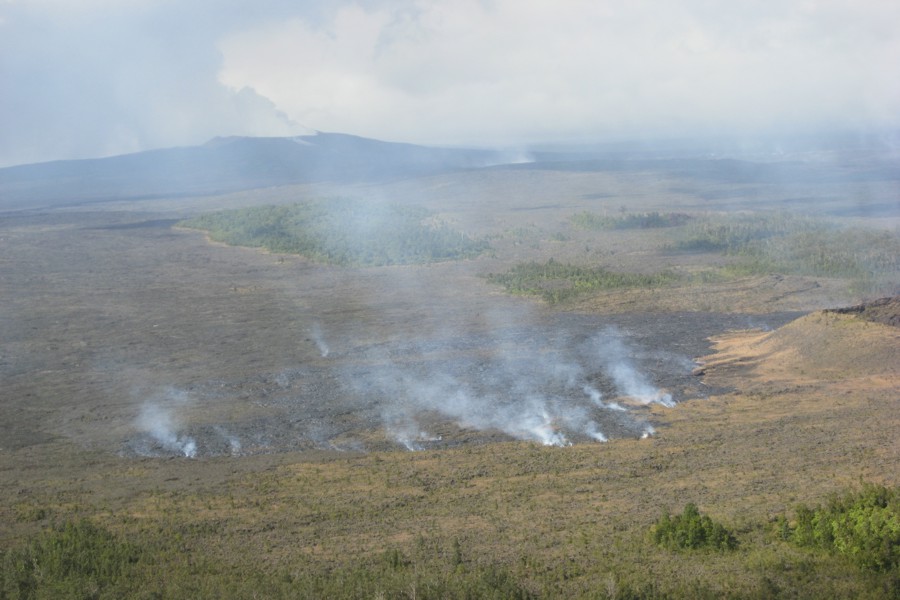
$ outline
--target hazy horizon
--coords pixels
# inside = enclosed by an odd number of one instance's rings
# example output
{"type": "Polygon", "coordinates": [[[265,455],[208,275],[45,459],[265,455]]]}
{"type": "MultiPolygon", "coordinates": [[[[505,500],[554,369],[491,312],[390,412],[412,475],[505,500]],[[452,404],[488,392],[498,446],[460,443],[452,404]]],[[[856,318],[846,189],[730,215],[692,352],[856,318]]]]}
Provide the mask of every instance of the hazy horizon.
{"type": "Polygon", "coordinates": [[[622,0],[552,4],[546,2],[370,0],[331,2],[172,0],[91,0],[72,6],[61,0],[12,0],[0,5],[0,77],[11,83],[0,90],[0,166],[73,158],[91,158],[159,148],[201,144],[216,136],[285,136],[324,131],[426,145],[510,148],[552,144],[643,142],[688,138],[742,140],[837,131],[868,136],[900,128],[900,86],[891,70],[900,60],[900,6],[889,2],[739,2],[718,9],[698,0],[640,5],[622,0]]]}

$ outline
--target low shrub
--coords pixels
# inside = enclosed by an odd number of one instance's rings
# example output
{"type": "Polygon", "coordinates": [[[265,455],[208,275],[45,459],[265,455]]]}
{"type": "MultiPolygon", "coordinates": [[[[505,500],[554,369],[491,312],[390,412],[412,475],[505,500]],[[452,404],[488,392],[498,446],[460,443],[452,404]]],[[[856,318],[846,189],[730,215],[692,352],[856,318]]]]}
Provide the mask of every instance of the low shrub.
{"type": "Polygon", "coordinates": [[[711,549],[716,550],[732,550],[738,545],[732,533],[723,526],[705,515],[701,515],[696,505],[690,503],[685,506],[682,514],[673,516],[666,513],[656,522],[651,531],[651,537],[656,544],[671,550],[711,549]]]}
{"type": "Polygon", "coordinates": [[[577,296],[599,290],[627,288],[652,288],[667,284],[675,280],[676,276],[668,271],[655,274],[642,274],[613,272],[601,267],[589,267],[557,262],[551,259],[545,263],[531,262],[518,264],[504,274],[489,274],[488,280],[505,287],[510,293],[540,296],[549,303],[556,303],[571,299],[577,296]]]}

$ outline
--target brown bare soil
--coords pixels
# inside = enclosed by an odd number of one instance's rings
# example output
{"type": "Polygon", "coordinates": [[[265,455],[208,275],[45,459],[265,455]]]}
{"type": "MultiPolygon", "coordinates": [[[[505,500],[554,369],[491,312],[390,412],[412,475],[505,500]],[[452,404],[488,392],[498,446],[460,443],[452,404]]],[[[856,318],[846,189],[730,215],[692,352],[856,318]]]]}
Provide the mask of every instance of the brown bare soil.
{"type": "Polygon", "coordinates": [[[833,311],[817,311],[770,332],[755,330],[737,331],[714,338],[715,353],[701,359],[696,375],[712,386],[731,386],[735,391],[707,403],[695,402],[672,414],[686,428],[691,420],[708,418],[727,421],[731,430],[742,429],[739,439],[757,438],[760,445],[753,456],[779,457],[774,464],[763,458],[762,463],[790,473],[817,471],[850,484],[853,477],[890,483],[900,478],[900,419],[896,411],[896,398],[900,388],[900,336],[896,328],[833,311]]]}
{"type": "Polygon", "coordinates": [[[816,312],[796,320],[772,332],[746,331],[717,338],[715,345],[717,353],[707,358],[703,371],[714,380],[742,377],[755,382],[847,382],[857,380],[862,388],[871,380],[889,381],[897,377],[900,364],[900,332],[885,324],[871,322],[856,315],[833,310],[816,312]]]}

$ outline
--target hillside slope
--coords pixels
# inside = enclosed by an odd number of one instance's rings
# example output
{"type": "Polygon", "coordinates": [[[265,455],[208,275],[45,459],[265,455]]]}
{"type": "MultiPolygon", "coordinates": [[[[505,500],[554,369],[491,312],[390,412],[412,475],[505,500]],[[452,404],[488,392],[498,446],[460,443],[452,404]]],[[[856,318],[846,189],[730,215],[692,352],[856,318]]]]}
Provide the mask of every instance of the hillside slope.
{"type": "MultiPolygon", "coordinates": [[[[771,332],[754,330],[732,333],[715,340],[716,353],[704,359],[704,366],[697,372],[720,384],[733,384],[751,381],[770,383],[776,381],[808,382],[813,381],[844,381],[851,379],[887,378],[896,382],[900,376],[900,328],[865,318],[866,309],[860,306],[859,311],[846,309],[813,312],[771,332]]],[[[895,311],[900,304],[896,299],[880,301],[877,306],[886,307],[892,303],[895,311]]],[[[880,310],[878,318],[891,320],[886,310],[880,310]]]]}
{"type": "Polygon", "coordinates": [[[494,164],[503,160],[499,154],[483,150],[445,149],[381,141],[335,133],[319,133],[315,135],[289,138],[257,138],[239,137],[217,138],[201,146],[164,149],[96,159],[59,161],[18,166],[0,169],[0,209],[25,208],[117,199],[136,199],[163,196],[200,195],[282,185],[328,181],[333,182],[384,181],[494,164]]]}
{"type": "Polygon", "coordinates": [[[840,314],[848,314],[857,315],[866,320],[889,325],[896,327],[900,327],[900,297],[894,297],[882,298],[874,301],[847,308],[834,309],[832,312],[840,314]]]}

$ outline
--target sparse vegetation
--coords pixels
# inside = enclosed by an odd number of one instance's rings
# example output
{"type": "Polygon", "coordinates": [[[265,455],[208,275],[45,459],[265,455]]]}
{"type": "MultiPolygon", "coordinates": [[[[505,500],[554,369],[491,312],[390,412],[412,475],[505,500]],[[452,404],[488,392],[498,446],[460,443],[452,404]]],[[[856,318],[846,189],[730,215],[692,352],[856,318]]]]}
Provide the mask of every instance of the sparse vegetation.
{"type": "MultiPolygon", "coordinates": [[[[647,274],[622,273],[602,267],[582,266],[550,260],[543,262],[533,260],[517,264],[505,273],[489,275],[489,280],[505,287],[510,293],[538,296],[550,303],[561,303],[594,292],[631,289],[660,289],[680,282],[693,287],[728,283],[738,278],[771,275],[830,278],[845,281],[849,292],[885,295],[893,294],[900,282],[900,233],[890,231],[861,228],[841,228],[824,220],[781,213],[740,213],[691,217],[683,213],[633,213],[611,216],[582,211],[570,218],[579,228],[593,230],[614,230],[659,227],[673,227],[673,232],[664,234],[673,241],[661,247],[671,260],[678,260],[672,253],[720,253],[727,258],[714,266],[703,263],[703,267],[647,274]]],[[[585,253],[590,252],[590,245],[585,245],[585,253]]]]}
{"type": "Polygon", "coordinates": [[[688,223],[693,218],[685,213],[664,213],[656,212],[632,213],[615,216],[603,215],[587,211],[583,211],[572,216],[571,221],[579,228],[596,231],[607,230],[641,229],[675,227],[688,223]]]}
{"type": "Polygon", "coordinates": [[[686,226],[674,248],[678,250],[693,251],[721,251],[731,254],[738,254],[744,251],[751,243],[775,237],[780,237],[809,231],[822,232],[827,229],[822,222],[785,213],[739,213],[726,215],[714,215],[695,220],[686,226]]]}
{"type": "Polygon", "coordinates": [[[656,287],[674,281],[676,276],[669,272],[646,275],[642,274],[613,272],[601,267],[588,267],[557,262],[552,258],[545,263],[529,262],[516,265],[506,273],[488,275],[489,281],[504,286],[510,293],[539,296],[549,303],[563,302],[583,294],[605,289],[636,288],[656,287]]]}
{"type": "Polygon", "coordinates": [[[206,214],[181,222],[182,227],[204,230],[212,240],[234,245],[264,248],[273,252],[299,254],[314,260],[339,265],[379,266],[384,265],[425,263],[474,257],[489,248],[487,242],[474,240],[436,219],[426,210],[411,206],[370,204],[359,201],[336,198],[325,200],[313,200],[292,205],[254,207],[206,214]]]}
{"type": "Polygon", "coordinates": [[[881,285],[896,284],[900,277],[900,235],[892,232],[858,228],[838,228],[818,220],[778,213],[711,217],[690,223],[673,249],[691,251],[720,251],[737,259],[724,270],[732,275],[752,275],[773,273],[844,278],[852,280],[859,289],[872,289],[881,285]]]}
{"type": "Polygon", "coordinates": [[[577,494],[587,475],[582,469],[590,458],[584,454],[508,446],[492,450],[479,475],[467,477],[445,493],[416,501],[406,491],[413,482],[464,474],[465,465],[475,457],[453,453],[448,466],[426,458],[416,458],[416,470],[406,454],[380,455],[367,472],[337,463],[325,471],[315,466],[252,476],[243,497],[153,494],[155,509],[137,519],[125,513],[106,516],[107,525],[83,519],[69,520],[35,535],[0,554],[0,599],[147,597],[241,598],[255,595],[274,598],[504,598],[577,597],[606,598],[891,597],[900,591],[893,524],[896,513],[884,520],[875,513],[896,503],[897,491],[871,487],[817,510],[798,509],[796,525],[780,519],[777,535],[761,536],[765,523],[745,523],[738,552],[737,536],[688,503],[680,515],[663,515],[650,530],[625,515],[608,515],[617,534],[593,532],[589,515],[576,505],[559,523],[543,522],[559,509],[537,497],[554,471],[555,499],[577,494]],[[398,522],[415,524],[421,531],[414,539],[378,546],[398,522]],[[361,481],[387,475],[388,483],[360,496],[361,481]],[[841,531],[848,519],[854,526],[847,552],[841,550],[841,531]],[[484,526],[444,528],[464,514],[484,526]],[[210,517],[227,500],[233,524],[210,517]],[[511,504],[503,512],[491,507],[501,498],[511,504]],[[366,514],[377,508],[379,522],[367,522],[366,514]],[[477,482],[478,498],[464,490],[477,482]],[[794,544],[828,552],[805,552],[794,544]]]}
{"type": "Polygon", "coordinates": [[[19,600],[42,598],[166,598],[170,597],[225,598],[265,597],[274,598],[405,598],[409,594],[423,598],[467,598],[526,599],[534,596],[501,565],[461,565],[437,555],[422,565],[407,558],[397,548],[385,552],[381,561],[342,566],[328,572],[266,570],[260,562],[248,557],[242,564],[224,568],[204,552],[191,547],[197,541],[196,528],[185,522],[174,529],[134,532],[126,542],[121,535],[85,520],[67,522],[42,533],[22,546],[0,556],[0,600],[19,600]]]}

